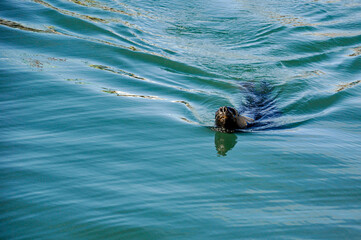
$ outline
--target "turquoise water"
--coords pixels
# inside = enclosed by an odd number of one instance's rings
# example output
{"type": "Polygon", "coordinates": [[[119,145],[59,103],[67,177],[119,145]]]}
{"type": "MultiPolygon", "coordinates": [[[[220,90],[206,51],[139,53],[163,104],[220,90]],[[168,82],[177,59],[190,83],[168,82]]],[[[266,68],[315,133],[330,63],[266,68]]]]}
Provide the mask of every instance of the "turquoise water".
{"type": "Polygon", "coordinates": [[[1,0],[0,5],[0,114],[1,239],[251,239],[361,239],[361,226],[361,2],[350,0],[261,1],[233,0],[190,1],[50,0],[1,0]],[[272,100],[272,109],[277,112],[266,127],[230,134],[213,131],[214,113],[220,106],[247,107],[247,96],[241,86],[256,86],[265,83],[273,88],[266,96],[272,100]]]}

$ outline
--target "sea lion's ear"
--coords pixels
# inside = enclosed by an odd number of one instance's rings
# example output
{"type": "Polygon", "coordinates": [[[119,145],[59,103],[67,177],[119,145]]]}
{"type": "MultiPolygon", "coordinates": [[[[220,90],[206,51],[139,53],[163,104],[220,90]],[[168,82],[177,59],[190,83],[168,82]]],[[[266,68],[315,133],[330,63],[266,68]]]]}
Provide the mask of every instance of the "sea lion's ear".
{"type": "Polygon", "coordinates": [[[247,124],[254,123],[254,119],[248,117],[244,117],[247,123],[247,124]]]}

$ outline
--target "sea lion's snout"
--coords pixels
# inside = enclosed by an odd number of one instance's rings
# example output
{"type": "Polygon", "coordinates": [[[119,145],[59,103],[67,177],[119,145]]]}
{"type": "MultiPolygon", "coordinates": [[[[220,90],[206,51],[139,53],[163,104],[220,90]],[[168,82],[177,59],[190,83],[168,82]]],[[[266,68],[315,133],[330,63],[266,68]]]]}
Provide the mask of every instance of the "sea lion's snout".
{"type": "Polygon", "coordinates": [[[216,126],[221,128],[224,129],[233,130],[237,128],[237,118],[238,114],[237,110],[231,107],[223,106],[218,109],[215,115],[215,122],[216,126]]]}

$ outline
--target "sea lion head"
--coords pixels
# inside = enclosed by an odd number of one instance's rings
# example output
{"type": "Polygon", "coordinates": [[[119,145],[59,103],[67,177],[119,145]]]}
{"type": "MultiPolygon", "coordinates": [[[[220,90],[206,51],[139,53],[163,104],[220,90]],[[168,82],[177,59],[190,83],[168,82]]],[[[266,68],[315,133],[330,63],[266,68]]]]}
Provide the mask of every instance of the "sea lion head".
{"type": "Polygon", "coordinates": [[[220,107],[215,114],[215,126],[225,130],[234,130],[238,128],[237,119],[239,115],[238,111],[235,109],[231,107],[223,106],[224,107],[220,107]]]}

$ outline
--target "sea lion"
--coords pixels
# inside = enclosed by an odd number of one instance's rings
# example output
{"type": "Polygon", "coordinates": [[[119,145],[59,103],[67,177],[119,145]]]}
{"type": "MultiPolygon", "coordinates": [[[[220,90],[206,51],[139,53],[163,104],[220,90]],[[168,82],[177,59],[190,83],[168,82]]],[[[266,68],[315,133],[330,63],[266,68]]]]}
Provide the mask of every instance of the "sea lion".
{"type": "Polygon", "coordinates": [[[254,119],[240,115],[238,111],[235,109],[231,107],[225,106],[219,108],[215,114],[215,124],[217,129],[224,132],[233,132],[237,129],[244,129],[254,122],[254,119]]]}

